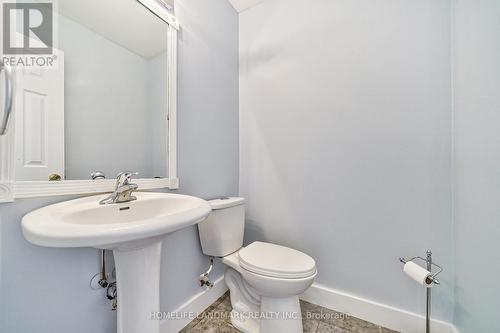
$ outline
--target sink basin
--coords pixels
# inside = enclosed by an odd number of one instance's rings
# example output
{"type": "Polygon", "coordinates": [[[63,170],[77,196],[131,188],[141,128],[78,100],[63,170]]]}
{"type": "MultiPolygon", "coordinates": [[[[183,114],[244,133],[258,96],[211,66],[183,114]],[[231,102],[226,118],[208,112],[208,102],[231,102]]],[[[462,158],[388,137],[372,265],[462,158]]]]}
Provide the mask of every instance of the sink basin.
{"type": "Polygon", "coordinates": [[[160,333],[159,321],[152,319],[160,310],[160,269],[162,240],[168,234],[200,222],[207,217],[211,210],[207,201],[194,197],[174,194],[133,192],[138,200],[126,203],[103,205],[98,203],[108,195],[92,196],[51,205],[34,211],[23,217],[22,226],[24,237],[33,244],[49,247],[91,247],[113,250],[115,262],[118,297],[117,333],[160,333]]]}
{"type": "Polygon", "coordinates": [[[98,202],[108,195],[91,196],[47,206],[27,214],[22,221],[23,232],[26,239],[34,244],[49,247],[93,247],[107,249],[134,247],[141,243],[150,241],[167,234],[197,223],[203,220],[209,213],[211,209],[207,201],[194,197],[176,194],[136,192],[137,200],[126,203],[102,205],[98,202]]]}

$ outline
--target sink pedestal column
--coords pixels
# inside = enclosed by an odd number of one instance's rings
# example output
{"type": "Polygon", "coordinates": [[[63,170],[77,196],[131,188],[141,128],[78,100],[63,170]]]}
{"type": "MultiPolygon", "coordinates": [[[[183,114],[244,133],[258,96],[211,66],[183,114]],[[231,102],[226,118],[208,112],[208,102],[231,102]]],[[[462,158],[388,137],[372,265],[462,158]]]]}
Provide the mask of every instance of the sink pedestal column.
{"type": "Polygon", "coordinates": [[[118,302],[117,325],[117,333],[159,333],[160,321],[153,315],[160,310],[160,267],[162,243],[159,241],[147,246],[135,249],[117,249],[113,250],[116,270],[118,302]]]}

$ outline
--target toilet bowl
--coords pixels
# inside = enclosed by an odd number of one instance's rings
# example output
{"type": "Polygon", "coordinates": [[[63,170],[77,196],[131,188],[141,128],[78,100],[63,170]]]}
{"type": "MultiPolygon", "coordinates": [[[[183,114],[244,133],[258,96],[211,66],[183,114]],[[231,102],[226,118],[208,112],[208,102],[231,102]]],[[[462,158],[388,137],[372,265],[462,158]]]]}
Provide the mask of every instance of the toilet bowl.
{"type": "Polygon", "coordinates": [[[219,258],[227,267],[225,274],[225,281],[230,291],[230,297],[232,306],[231,319],[232,325],[244,333],[298,333],[303,332],[299,300],[298,296],[310,287],[317,273],[314,259],[299,251],[286,247],[274,244],[262,242],[254,242],[243,248],[244,212],[244,198],[226,198],[209,201],[213,210],[207,219],[198,225],[203,252],[208,255],[219,258]]]}
{"type": "Polygon", "coordinates": [[[310,287],[317,273],[313,259],[298,251],[281,246],[268,243],[255,242],[234,253],[220,259],[227,267],[225,274],[225,281],[229,288],[232,306],[231,320],[233,325],[241,331],[250,333],[259,332],[265,333],[270,332],[289,332],[294,333],[303,332],[300,307],[298,295],[302,293],[310,287]],[[286,270],[265,270],[271,267],[273,262],[277,265],[288,266],[286,270]],[[252,262],[250,269],[246,258],[250,253],[252,262]]]}

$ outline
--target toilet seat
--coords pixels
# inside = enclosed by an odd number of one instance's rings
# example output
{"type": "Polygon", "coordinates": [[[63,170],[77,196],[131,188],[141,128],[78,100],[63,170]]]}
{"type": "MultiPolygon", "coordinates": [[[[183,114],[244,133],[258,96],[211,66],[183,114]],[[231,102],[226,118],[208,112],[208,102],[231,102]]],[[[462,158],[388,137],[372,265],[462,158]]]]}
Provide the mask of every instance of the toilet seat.
{"type": "Polygon", "coordinates": [[[316,267],[314,259],[307,255],[299,251],[286,247],[274,244],[262,242],[255,242],[239,251],[239,264],[241,268],[256,274],[272,277],[293,279],[306,278],[316,274],[316,267]]]}

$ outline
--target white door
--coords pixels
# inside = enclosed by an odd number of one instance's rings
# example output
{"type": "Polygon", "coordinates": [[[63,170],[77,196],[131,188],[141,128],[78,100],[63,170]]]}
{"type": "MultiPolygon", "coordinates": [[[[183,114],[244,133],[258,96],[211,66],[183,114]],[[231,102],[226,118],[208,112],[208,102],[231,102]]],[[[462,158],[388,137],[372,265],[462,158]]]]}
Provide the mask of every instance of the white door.
{"type": "Polygon", "coordinates": [[[15,124],[15,177],[17,181],[44,181],[49,180],[49,175],[54,174],[60,175],[64,180],[64,52],[54,50],[58,58],[58,68],[49,69],[35,68],[17,69],[15,75],[15,110],[14,114],[15,124]]]}

